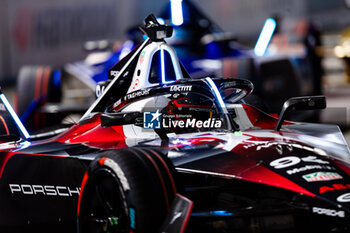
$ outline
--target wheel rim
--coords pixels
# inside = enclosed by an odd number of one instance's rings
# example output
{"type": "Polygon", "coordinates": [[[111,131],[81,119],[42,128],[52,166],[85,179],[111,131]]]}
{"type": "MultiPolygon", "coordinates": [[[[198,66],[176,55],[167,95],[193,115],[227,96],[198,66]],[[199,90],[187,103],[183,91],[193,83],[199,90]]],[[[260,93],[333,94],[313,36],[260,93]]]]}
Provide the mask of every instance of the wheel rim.
{"type": "Polygon", "coordinates": [[[108,169],[102,168],[95,172],[94,174],[86,184],[84,188],[83,198],[79,220],[80,232],[109,233],[120,233],[129,232],[129,224],[127,204],[126,203],[124,193],[121,188],[121,186],[115,174],[108,169]]]}

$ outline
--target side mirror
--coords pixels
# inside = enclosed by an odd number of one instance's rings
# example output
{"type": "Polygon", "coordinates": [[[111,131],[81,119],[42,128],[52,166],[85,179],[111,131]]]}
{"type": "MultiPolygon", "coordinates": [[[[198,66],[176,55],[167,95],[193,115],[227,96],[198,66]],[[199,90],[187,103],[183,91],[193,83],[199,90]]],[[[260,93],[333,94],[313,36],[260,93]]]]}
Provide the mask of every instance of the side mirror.
{"type": "Polygon", "coordinates": [[[280,113],[280,115],[277,123],[275,127],[275,131],[279,131],[281,127],[285,117],[287,113],[293,110],[313,110],[322,109],[326,108],[326,97],[324,96],[305,96],[303,97],[293,97],[287,100],[284,104],[280,113]]]}
{"type": "MultiPolygon", "coordinates": [[[[138,112],[129,112],[125,113],[119,112],[117,113],[105,113],[101,114],[100,121],[101,119],[101,126],[103,127],[114,126],[131,124],[135,124],[139,123],[138,120],[142,117],[142,113],[138,112]]],[[[143,123],[141,122],[140,122],[141,124],[143,123]]]]}

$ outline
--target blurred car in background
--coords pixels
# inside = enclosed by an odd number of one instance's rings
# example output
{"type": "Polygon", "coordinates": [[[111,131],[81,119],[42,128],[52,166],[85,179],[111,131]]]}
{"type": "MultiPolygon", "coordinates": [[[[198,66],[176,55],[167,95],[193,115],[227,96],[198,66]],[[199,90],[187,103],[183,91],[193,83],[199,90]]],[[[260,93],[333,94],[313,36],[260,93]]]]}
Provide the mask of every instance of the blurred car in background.
{"type": "MultiPolygon", "coordinates": [[[[254,50],[238,42],[237,37],[222,30],[192,3],[188,0],[184,0],[181,4],[176,1],[170,1],[161,14],[159,19],[174,26],[174,36],[166,40],[174,47],[184,66],[193,78],[198,78],[207,76],[214,77],[238,77],[245,78],[253,82],[256,87],[253,94],[247,101],[252,102],[267,112],[277,112],[284,101],[293,96],[316,94],[314,90],[308,62],[300,62],[308,59],[304,55],[292,58],[288,54],[271,56],[265,54],[277,23],[269,17],[266,22],[254,50]]],[[[112,46],[106,41],[87,42],[84,48],[91,53],[84,60],[66,64],[57,69],[49,66],[26,66],[19,71],[18,83],[17,111],[28,130],[34,130],[52,125],[57,119],[63,122],[72,121],[72,114],[82,113],[95,99],[94,91],[98,95],[100,90],[96,88],[97,83],[108,79],[108,70],[117,62],[133,49],[136,44],[144,38],[137,28],[131,28],[128,32],[128,40],[120,46],[112,46]]],[[[310,118],[302,114],[301,119],[310,118]]],[[[296,114],[294,120],[301,120],[296,114]]]]}

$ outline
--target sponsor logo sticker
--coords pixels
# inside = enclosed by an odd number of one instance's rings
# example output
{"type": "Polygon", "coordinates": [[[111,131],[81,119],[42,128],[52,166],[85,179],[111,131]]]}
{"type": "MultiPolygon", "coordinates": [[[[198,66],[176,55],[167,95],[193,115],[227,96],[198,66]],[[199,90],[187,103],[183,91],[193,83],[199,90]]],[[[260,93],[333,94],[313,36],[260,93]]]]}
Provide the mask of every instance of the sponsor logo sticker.
{"type": "Polygon", "coordinates": [[[178,91],[190,91],[192,90],[192,86],[188,86],[174,85],[175,86],[171,86],[170,89],[171,93],[173,91],[177,92],[178,91]]]}
{"type": "Polygon", "coordinates": [[[136,220],[134,219],[136,219],[135,214],[136,216],[135,209],[133,208],[129,208],[129,213],[130,223],[130,227],[133,229],[135,229],[136,224],[136,220]]]}
{"type": "Polygon", "coordinates": [[[344,218],[345,216],[345,212],[341,210],[338,210],[328,209],[317,207],[313,207],[311,212],[316,214],[329,216],[336,217],[344,218]]]}
{"type": "Polygon", "coordinates": [[[301,176],[308,182],[326,181],[334,180],[340,179],[344,178],[337,173],[333,172],[315,172],[313,173],[308,174],[301,176]]]}
{"type": "Polygon", "coordinates": [[[115,77],[119,75],[119,71],[111,71],[110,74],[111,76],[115,77]]]}
{"type": "MultiPolygon", "coordinates": [[[[341,190],[350,189],[350,184],[333,184],[329,186],[321,186],[319,189],[319,193],[322,194],[329,191],[334,191],[341,190]]],[[[350,200],[350,192],[349,194],[349,202],[350,200]]]]}
{"type": "Polygon", "coordinates": [[[114,171],[122,185],[124,190],[126,191],[130,190],[130,186],[126,177],[123,171],[120,167],[114,160],[107,158],[105,158],[104,162],[104,166],[105,165],[109,167],[114,171]]]}
{"type": "Polygon", "coordinates": [[[145,51],[142,51],[139,58],[140,63],[142,63],[144,60],[145,55],[145,51]]]}
{"type": "Polygon", "coordinates": [[[276,169],[280,169],[290,167],[299,164],[301,161],[310,163],[325,164],[329,164],[329,162],[318,158],[315,156],[309,156],[300,158],[295,156],[287,156],[289,157],[285,157],[277,159],[271,162],[270,165],[276,169]]]}
{"type": "Polygon", "coordinates": [[[146,90],[142,90],[136,91],[126,95],[125,98],[125,100],[129,100],[134,98],[144,96],[149,94],[150,90],[151,89],[144,89],[146,90]]]}
{"type": "Polygon", "coordinates": [[[350,202],[350,193],[346,193],[344,194],[343,194],[337,198],[337,201],[340,202],[344,203],[345,202],[350,202]]]}
{"type": "Polygon", "coordinates": [[[134,83],[134,85],[132,89],[133,90],[137,87],[139,83],[139,79],[137,78],[134,83]]]}
{"type": "Polygon", "coordinates": [[[336,170],[335,168],[331,166],[321,165],[307,165],[303,167],[294,168],[286,171],[287,174],[290,175],[291,175],[302,172],[309,170],[315,170],[313,169],[324,170],[336,170]]]}
{"type": "Polygon", "coordinates": [[[10,187],[11,194],[15,194],[34,195],[57,196],[68,197],[75,196],[79,196],[80,192],[80,187],[59,186],[51,185],[43,185],[23,184],[9,184],[9,189],[10,187]]]}

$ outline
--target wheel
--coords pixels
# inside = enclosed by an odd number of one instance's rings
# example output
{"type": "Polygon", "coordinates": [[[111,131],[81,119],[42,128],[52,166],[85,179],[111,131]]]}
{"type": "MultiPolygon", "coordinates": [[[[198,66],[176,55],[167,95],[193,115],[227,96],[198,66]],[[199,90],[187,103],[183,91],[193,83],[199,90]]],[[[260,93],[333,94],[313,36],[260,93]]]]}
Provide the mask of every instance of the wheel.
{"type": "Polygon", "coordinates": [[[107,152],[95,159],[91,164],[84,178],[78,205],[78,233],[98,232],[123,233],[135,232],[133,233],[148,233],[157,232],[166,216],[169,211],[171,203],[175,196],[176,190],[174,179],[175,170],[169,160],[162,154],[153,150],[145,149],[125,149],[116,151],[107,152]]]}
{"type": "Polygon", "coordinates": [[[50,122],[48,118],[47,120],[45,114],[39,112],[41,106],[43,106],[48,102],[55,103],[60,102],[61,98],[60,72],[59,70],[55,70],[48,66],[26,66],[21,68],[19,74],[17,82],[17,102],[16,106],[17,112],[25,126],[30,130],[38,129],[44,127],[48,126],[50,122]]]}

